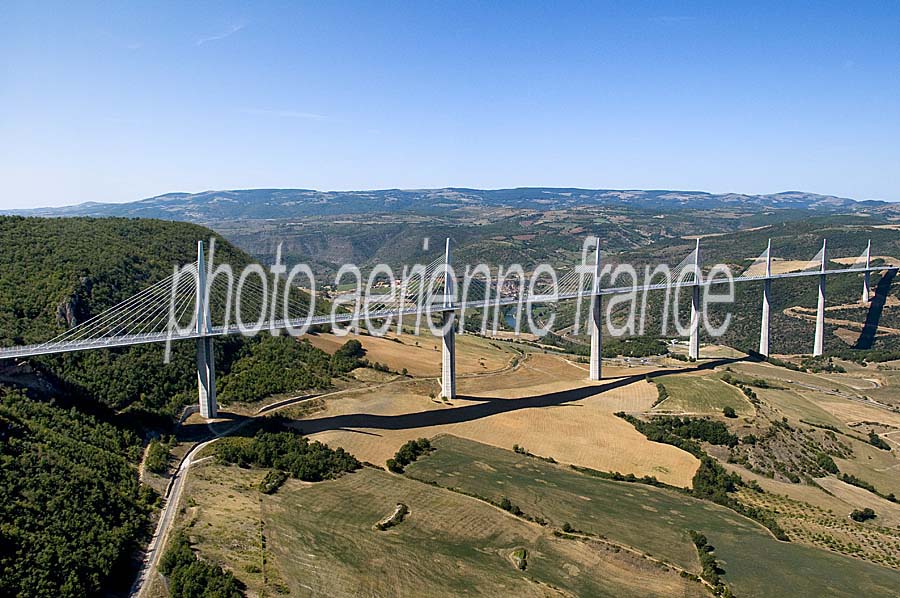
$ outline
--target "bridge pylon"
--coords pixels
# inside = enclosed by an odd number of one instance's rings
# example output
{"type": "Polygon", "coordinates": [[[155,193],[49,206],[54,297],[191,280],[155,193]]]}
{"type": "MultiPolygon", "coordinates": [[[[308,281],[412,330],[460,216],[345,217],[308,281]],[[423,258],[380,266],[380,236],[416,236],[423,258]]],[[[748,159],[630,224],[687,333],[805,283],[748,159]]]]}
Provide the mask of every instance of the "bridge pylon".
{"type": "Polygon", "coordinates": [[[769,239],[766,253],[765,276],[762,299],[762,313],[759,346],[759,353],[765,357],[769,357],[770,317],[771,293],[771,286],[772,282],[771,275],[771,239],[769,239]]]}
{"type": "Polygon", "coordinates": [[[868,305],[870,298],[870,273],[869,271],[871,259],[871,240],[868,240],[865,258],[865,269],[863,280],[863,284],[861,300],[862,305],[868,305]]]}
{"type": "Polygon", "coordinates": [[[595,260],[591,300],[590,323],[590,340],[591,348],[590,352],[589,379],[593,381],[601,381],[602,351],[602,308],[600,280],[601,271],[600,264],[600,239],[598,235],[595,253],[595,260]]]}
{"type": "Polygon", "coordinates": [[[813,356],[819,356],[824,354],[824,330],[825,308],[826,268],[826,246],[827,240],[823,240],[823,244],[821,252],[821,265],[818,288],[818,297],[814,344],[813,356]]]}
{"type": "MultiPolygon", "coordinates": [[[[442,365],[441,382],[442,396],[448,399],[454,399],[456,395],[456,362],[455,339],[455,311],[447,310],[441,313],[442,335],[442,365]]],[[[450,238],[447,238],[445,251],[444,308],[450,308],[454,307],[455,289],[455,282],[451,273],[451,259],[450,238]]]]}
{"type": "Polygon", "coordinates": [[[701,274],[700,267],[700,239],[697,237],[694,255],[694,284],[692,288],[690,328],[689,347],[689,357],[695,359],[699,359],[699,337],[700,315],[700,278],[701,274]]]}
{"type": "MultiPolygon", "coordinates": [[[[197,338],[197,363],[199,410],[202,417],[209,419],[217,418],[217,405],[215,387],[215,373],[213,339],[210,335],[197,338]]],[[[198,270],[196,300],[196,331],[201,334],[211,333],[211,328],[209,299],[206,286],[206,277],[207,273],[204,256],[203,241],[198,241],[198,257],[197,266],[198,270]]]]}

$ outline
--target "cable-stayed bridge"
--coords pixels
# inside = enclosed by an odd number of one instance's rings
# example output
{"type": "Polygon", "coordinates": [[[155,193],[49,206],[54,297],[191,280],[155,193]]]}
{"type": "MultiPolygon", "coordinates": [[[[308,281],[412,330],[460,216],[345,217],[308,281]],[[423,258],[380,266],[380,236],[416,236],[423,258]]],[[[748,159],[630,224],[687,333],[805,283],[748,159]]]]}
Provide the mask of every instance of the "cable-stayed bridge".
{"type": "Polygon", "coordinates": [[[658,269],[640,285],[635,273],[629,286],[603,287],[600,280],[609,273],[614,280],[617,272],[608,264],[601,269],[599,242],[595,239],[593,263],[572,265],[557,280],[555,272],[534,270],[530,285],[520,266],[498,273],[496,281],[486,265],[466,270],[464,276],[453,270],[449,238],[444,253],[428,264],[404,268],[401,280],[388,268],[371,272],[368,287],[379,279],[378,292],[356,293],[335,298],[330,314],[315,310],[315,295],[299,291],[297,279],[313,279],[309,268],[271,269],[272,277],[257,263],[237,275],[226,266],[206,263],[202,241],[198,243],[198,261],[175,268],[174,273],[122,302],[44,342],[0,348],[0,359],[5,359],[183,340],[196,340],[200,409],[205,417],[216,417],[215,380],[212,345],[214,337],[263,332],[302,334],[311,326],[368,323],[383,334],[393,323],[399,332],[404,320],[440,318],[442,342],[442,395],[455,398],[455,335],[466,310],[477,309],[494,311],[495,323],[501,307],[516,306],[521,323],[521,309],[536,305],[588,298],[590,302],[587,320],[591,338],[590,379],[600,380],[602,326],[601,297],[662,290],[691,289],[691,315],[689,327],[689,357],[699,357],[701,290],[717,285],[763,282],[762,311],[759,352],[768,356],[771,294],[774,280],[814,276],[818,278],[818,300],[813,355],[823,354],[826,276],[841,274],[862,274],[862,303],[870,300],[870,273],[900,269],[896,264],[871,264],[871,243],[848,267],[828,269],[825,244],[803,269],[775,274],[771,245],[736,278],[714,270],[703,276],[699,238],[694,249],[676,267],[658,269]],[[519,291],[511,294],[504,284],[512,280],[519,291]],[[387,286],[389,293],[379,291],[387,286]]]}

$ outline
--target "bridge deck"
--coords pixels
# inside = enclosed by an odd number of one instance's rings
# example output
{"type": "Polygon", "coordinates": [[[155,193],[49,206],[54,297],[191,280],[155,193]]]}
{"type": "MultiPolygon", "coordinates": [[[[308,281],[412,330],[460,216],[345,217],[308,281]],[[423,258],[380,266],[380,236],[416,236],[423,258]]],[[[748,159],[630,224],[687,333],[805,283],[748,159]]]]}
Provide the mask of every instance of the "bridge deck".
{"type": "MultiPolygon", "coordinates": [[[[503,297],[494,300],[461,302],[451,307],[444,307],[443,302],[401,309],[393,309],[369,312],[363,307],[359,312],[319,315],[308,318],[285,319],[265,322],[257,329],[262,330],[285,330],[291,328],[297,329],[309,325],[362,321],[366,318],[373,320],[419,315],[437,314],[449,311],[459,311],[471,308],[498,307],[521,304],[525,305],[549,303],[589,297],[595,294],[591,289],[554,295],[546,295],[503,297]]],[[[0,348],[0,359],[20,358],[103,348],[123,347],[144,344],[241,334],[242,330],[236,325],[210,327],[208,332],[186,332],[175,329],[171,331],[124,335],[97,339],[89,339],[16,346],[0,348]]],[[[778,274],[740,277],[731,279],[735,284],[781,279],[826,275],[831,275],[900,270],[900,266],[877,266],[828,270],[809,270],[778,274]]],[[[692,280],[644,285],[613,287],[599,289],[598,295],[614,295],[698,286],[703,287],[726,284],[730,281],[725,277],[701,280],[698,284],[692,280]]]]}

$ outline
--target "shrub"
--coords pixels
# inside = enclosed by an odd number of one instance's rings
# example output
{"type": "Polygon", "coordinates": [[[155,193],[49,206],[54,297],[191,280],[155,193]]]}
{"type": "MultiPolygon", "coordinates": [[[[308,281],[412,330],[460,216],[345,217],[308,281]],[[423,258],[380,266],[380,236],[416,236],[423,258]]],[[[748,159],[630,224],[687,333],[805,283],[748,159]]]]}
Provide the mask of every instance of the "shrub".
{"type": "Polygon", "coordinates": [[[828,472],[834,474],[838,474],[839,470],[837,466],[832,457],[825,453],[819,452],[816,458],[817,465],[822,469],[828,472]]]}
{"type": "Polygon", "coordinates": [[[386,464],[389,470],[396,473],[403,473],[405,466],[417,460],[418,457],[434,449],[427,438],[420,438],[418,439],[409,441],[402,445],[393,458],[388,460],[386,464]]]}
{"type": "Polygon", "coordinates": [[[244,596],[240,582],[229,572],[225,571],[219,566],[208,563],[197,558],[193,552],[186,536],[179,532],[174,538],[161,559],[159,569],[169,580],[169,595],[173,598],[191,598],[205,596],[220,598],[238,598],[244,596]]]}
{"type": "MultiPolygon", "coordinates": [[[[736,473],[729,474],[713,458],[709,457],[697,443],[677,436],[663,427],[656,425],[658,421],[668,422],[666,426],[675,426],[674,422],[684,422],[679,418],[654,418],[653,422],[647,422],[619,411],[615,415],[629,422],[650,440],[674,445],[695,455],[702,461],[693,479],[693,489],[691,493],[699,498],[703,498],[722,505],[759,522],[770,530],[778,540],[789,541],[788,536],[773,518],[763,510],[748,506],[728,495],[744,482],[736,473]]],[[[712,422],[725,429],[727,434],[727,428],[720,422],[712,422]]],[[[738,437],[730,435],[736,444],[738,437]]],[[[698,420],[706,422],[710,420],[698,420]]]]}
{"type": "Polygon", "coordinates": [[[877,517],[873,509],[867,507],[861,510],[855,509],[850,515],[851,519],[858,522],[863,522],[877,517]]]}
{"type": "Polygon", "coordinates": [[[510,499],[504,496],[497,505],[502,509],[511,513],[512,514],[520,517],[524,515],[522,510],[516,505],[510,501],[510,499]]]}
{"type": "Polygon", "coordinates": [[[733,407],[729,406],[725,406],[723,409],[723,415],[728,418],[735,418],[738,416],[737,415],[733,407]]]}
{"type": "Polygon", "coordinates": [[[655,382],[658,393],[658,397],[654,402],[652,406],[654,407],[660,404],[668,398],[669,396],[668,392],[664,385],[660,382],[655,382]]]}
{"type": "Polygon", "coordinates": [[[719,576],[725,573],[718,563],[714,555],[714,547],[709,545],[705,535],[694,530],[688,530],[692,541],[697,549],[698,555],[702,568],[701,577],[715,587],[717,595],[720,595],[725,589],[719,576]]]}
{"type": "Polygon", "coordinates": [[[146,469],[152,473],[163,474],[167,471],[168,463],[170,456],[169,447],[157,439],[153,439],[149,443],[144,463],[146,469]]]}
{"type": "Polygon", "coordinates": [[[874,431],[870,431],[869,436],[869,440],[870,444],[882,450],[890,451],[891,449],[890,445],[876,433],[874,431]]]}
{"type": "Polygon", "coordinates": [[[287,479],[288,476],[286,472],[279,470],[270,470],[260,483],[259,488],[260,492],[267,494],[272,494],[276,492],[287,479]]]}

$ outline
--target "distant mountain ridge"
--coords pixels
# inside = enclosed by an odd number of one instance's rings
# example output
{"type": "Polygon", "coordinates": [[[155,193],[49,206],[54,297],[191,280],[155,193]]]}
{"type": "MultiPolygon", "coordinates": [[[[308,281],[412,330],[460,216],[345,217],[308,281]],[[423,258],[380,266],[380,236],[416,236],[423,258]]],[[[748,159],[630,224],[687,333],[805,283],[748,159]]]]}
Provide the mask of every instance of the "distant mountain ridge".
{"type": "Polygon", "coordinates": [[[768,209],[805,209],[828,212],[847,211],[853,212],[890,206],[888,202],[872,200],[860,201],[834,196],[794,191],[763,195],[730,193],[720,194],[696,191],[650,190],[625,190],[535,187],[491,190],[456,188],[409,190],[392,189],[365,191],[320,191],[305,189],[259,189],[208,191],[197,193],[170,193],[137,201],[117,204],[90,202],[64,207],[1,211],[5,214],[36,216],[111,216],[155,218],[180,221],[213,222],[218,220],[291,218],[296,217],[395,212],[434,213],[441,211],[493,207],[560,209],[591,205],[628,206],[655,210],[745,208],[768,209]]]}

